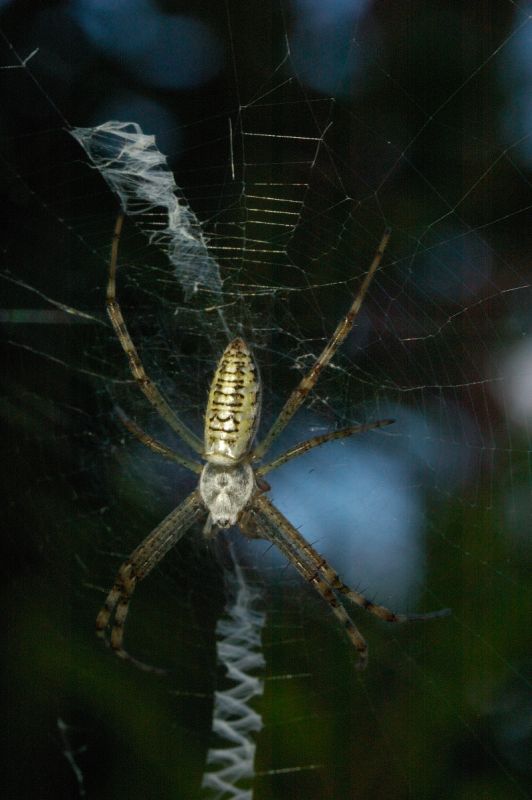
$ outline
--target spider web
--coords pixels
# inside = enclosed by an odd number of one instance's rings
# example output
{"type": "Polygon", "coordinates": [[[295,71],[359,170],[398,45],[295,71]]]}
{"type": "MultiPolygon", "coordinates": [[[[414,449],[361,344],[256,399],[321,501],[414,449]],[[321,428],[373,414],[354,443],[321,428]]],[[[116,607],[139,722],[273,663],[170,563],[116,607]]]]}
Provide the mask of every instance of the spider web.
{"type": "Polygon", "coordinates": [[[529,623],[532,375],[530,266],[524,233],[530,220],[530,5],[510,2],[455,7],[413,3],[378,7],[370,3],[212,4],[184,18],[176,3],[153,8],[147,1],[128,4],[127,14],[111,4],[6,5],[2,20],[4,213],[9,222],[2,273],[6,395],[2,406],[11,431],[5,456],[7,504],[5,599],[11,622],[9,726],[13,748],[11,786],[15,796],[200,797],[215,700],[229,680],[216,655],[217,632],[230,610],[231,577],[240,572],[266,619],[262,633],[263,693],[249,701],[264,726],[256,734],[255,775],[246,787],[257,798],[525,797],[530,730],[529,623]],[[117,200],[68,131],[114,120],[138,123],[168,158],[182,200],[219,271],[221,284],[183,287],[159,242],[145,238],[142,225],[165,222],[161,208],[128,220],[120,244],[118,299],[144,364],[184,421],[199,434],[211,372],[229,336],[242,335],[254,350],[264,383],[263,433],[323,346],[355,294],[386,225],[393,236],[354,330],[272,452],[277,453],[309,436],[364,421],[393,416],[394,426],[315,450],[268,475],[275,503],[353,587],[399,611],[454,609],[450,619],[402,629],[380,625],[366,614],[352,612],[370,647],[370,666],[364,675],[354,672],[354,654],[327,608],[266,543],[205,542],[198,531],[185,538],[135,593],[126,631],[126,646],[135,656],[172,671],[165,681],[139,673],[100,648],[93,634],[95,615],[123,559],[196,484],[193,474],[158,459],[124,432],[112,409],[118,404],[146,430],[172,446],[176,442],[136,388],[104,312],[105,282],[117,200]],[[145,38],[157,34],[150,62],[145,38]]]}

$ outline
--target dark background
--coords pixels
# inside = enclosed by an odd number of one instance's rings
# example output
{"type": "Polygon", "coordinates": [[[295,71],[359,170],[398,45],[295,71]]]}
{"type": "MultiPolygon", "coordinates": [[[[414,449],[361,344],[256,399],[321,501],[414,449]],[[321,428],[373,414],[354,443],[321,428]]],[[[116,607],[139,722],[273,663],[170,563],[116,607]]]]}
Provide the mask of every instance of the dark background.
{"type": "MultiPolygon", "coordinates": [[[[117,398],[156,434],[162,430],[137,397],[102,310],[106,268],[117,203],[67,130],[113,118],[138,121],[168,155],[178,184],[216,245],[257,234],[250,221],[250,181],[310,182],[294,234],[266,233],[267,246],[285,255],[256,262],[241,242],[235,256],[217,252],[226,279],[228,324],[253,344],[264,376],[266,417],[270,417],[336,324],[388,223],[393,241],[359,326],[295,428],[293,441],[368,416],[396,415],[397,438],[362,446],[360,464],[325,448],[317,462],[298,461],[271,484],[292,518],[318,494],[334,526],[354,513],[362,553],[366,539],[387,557],[376,531],[382,508],[340,487],[374,474],[387,493],[395,480],[416,511],[404,512],[404,529],[419,528],[423,556],[414,571],[416,592],[396,591],[396,603],[422,608],[453,607],[451,619],[398,632],[357,614],[372,651],[366,674],[354,673],[352,653],[327,611],[269,551],[247,552],[252,577],[264,583],[266,689],[259,704],[265,725],[257,739],[255,798],[525,798],[530,741],[530,455],[531,387],[529,226],[531,145],[527,133],[532,104],[531,28],[525,7],[508,2],[424,3],[279,4],[229,1],[222,3],[2,3],[2,84],[3,298],[5,523],[2,591],[8,628],[6,663],[7,795],[11,797],[199,798],[216,684],[215,626],[224,606],[223,570],[216,552],[197,536],[187,538],[135,597],[127,637],[131,650],[173,668],[170,680],[153,679],[114,659],[93,637],[94,617],[122,559],[195,483],[192,475],[165,467],[130,443],[112,415],[117,398]],[[315,164],[303,140],[271,138],[261,150],[246,132],[322,139],[315,164]],[[48,297],[100,319],[86,324],[46,301],[48,297]],[[232,124],[234,177],[231,170],[229,119],[232,124]],[[329,483],[320,483],[329,463],[329,483]]],[[[178,286],[160,279],[165,262],[129,224],[120,256],[132,265],[121,296],[142,355],[183,414],[198,431],[208,380],[225,338],[205,294],[185,303],[178,286]]],[[[389,584],[350,570],[341,544],[327,553],[337,568],[379,600],[394,603],[389,584]]],[[[407,536],[405,550],[420,555],[407,536]]]]}

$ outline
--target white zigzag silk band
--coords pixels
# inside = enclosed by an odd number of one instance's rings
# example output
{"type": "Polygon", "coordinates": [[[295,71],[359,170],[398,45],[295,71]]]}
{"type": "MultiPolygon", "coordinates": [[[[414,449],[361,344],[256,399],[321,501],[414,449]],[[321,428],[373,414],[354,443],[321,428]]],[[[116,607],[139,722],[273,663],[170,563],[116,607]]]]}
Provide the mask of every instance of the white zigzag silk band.
{"type": "Polygon", "coordinates": [[[261,650],[261,635],[266,615],[254,608],[259,596],[258,591],[247,584],[241,567],[236,561],[231,547],[230,552],[234,565],[234,573],[230,573],[226,578],[232,598],[226,607],[224,615],[217,624],[217,647],[218,661],[227,669],[227,680],[233,684],[228,689],[215,692],[215,699],[212,730],[219,742],[227,741],[227,745],[214,747],[209,750],[207,757],[207,766],[202,785],[207,797],[217,800],[252,800],[252,790],[243,788],[239,784],[245,780],[248,786],[254,775],[255,740],[254,735],[261,730],[263,725],[261,716],[250,707],[249,703],[263,692],[263,681],[251,674],[263,668],[265,663],[261,650]]]}
{"type": "Polygon", "coordinates": [[[92,128],[71,128],[70,133],[81,144],[94,166],[98,170],[115,193],[119,196],[124,213],[133,216],[148,215],[145,222],[141,221],[140,227],[151,243],[161,247],[174,267],[176,276],[184,291],[187,300],[201,287],[210,292],[221,293],[221,283],[219,265],[209,254],[206,240],[199,221],[183,197],[168,166],[166,157],[157,148],[154,136],[144,134],[139,125],[131,122],[110,121],[92,128]],[[162,224],[155,224],[154,219],[161,218],[153,212],[161,212],[164,220],[162,224]]]}

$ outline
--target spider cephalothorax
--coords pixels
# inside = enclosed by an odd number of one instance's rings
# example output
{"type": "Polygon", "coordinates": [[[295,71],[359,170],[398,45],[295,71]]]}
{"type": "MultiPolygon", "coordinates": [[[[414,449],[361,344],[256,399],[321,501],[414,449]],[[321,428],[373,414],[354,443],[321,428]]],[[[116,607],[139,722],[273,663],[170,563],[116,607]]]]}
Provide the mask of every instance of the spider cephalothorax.
{"type": "Polygon", "coordinates": [[[209,513],[205,529],[206,534],[210,532],[211,527],[227,528],[236,524],[241,513],[247,506],[257,488],[253,471],[249,463],[245,462],[226,467],[220,467],[208,462],[203,468],[200,478],[199,488],[201,497],[209,513]]]}
{"type": "Polygon", "coordinates": [[[146,373],[126,325],[116,298],[116,268],[118,244],[123,219],[120,215],[116,224],[111,256],[107,294],[107,310],[116,334],[129,360],[130,369],[142,392],[174,432],[206,462],[203,466],[168,447],[147,434],[118,409],[119,417],[131,433],[153,451],[184,466],[200,475],[198,487],[152,531],[123,564],[96,620],[97,633],[104,638],[110,626],[109,644],[117,655],[148,671],[160,671],[131,657],[123,647],[123,631],[131,597],[137,583],[153,569],[194,523],[206,517],[204,532],[209,535],[217,530],[237,524],[244,535],[250,538],[263,538],[273,543],[325,600],[339,620],[359,655],[358,667],[363,668],[367,662],[367,644],[340,601],[343,597],[389,623],[444,617],[448,610],[416,615],[397,614],[382,606],[373,603],[343,583],[326,561],[301,535],[267,497],[268,485],[261,477],[289,460],[327,442],[391,424],[392,420],[386,419],[342,429],[301,442],[273,460],[253,467],[265,454],[298,409],[353,326],[372,278],[380,263],[389,238],[388,230],[384,235],[371,265],[351,306],[314,364],[293,391],[262,441],[254,445],[260,414],[261,382],[250,349],[241,338],[234,339],[221,356],[211,386],[206,410],[204,443],[179,419],[146,373]]]}

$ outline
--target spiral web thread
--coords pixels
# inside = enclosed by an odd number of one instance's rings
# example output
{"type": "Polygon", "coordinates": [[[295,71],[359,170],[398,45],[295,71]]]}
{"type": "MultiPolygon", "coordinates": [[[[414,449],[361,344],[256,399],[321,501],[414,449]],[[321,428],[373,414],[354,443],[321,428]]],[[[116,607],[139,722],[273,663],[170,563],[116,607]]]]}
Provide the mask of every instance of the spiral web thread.
{"type": "Polygon", "coordinates": [[[253,790],[238,787],[242,781],[250,782],[254,775],[254,759],[256,747],[253,736],[262,729],[262,717],[250,707],[250,701],[263,694],[263,681],[250,673],[263,669],[265,662],[261,650],[261,635],[266,615],[255,608],[260,595],[258,591],[247,583],[242,568],[238,563],[230,546],[230,555],[233,562],[233,571],[226,573],[226,583],[231,598],[226,606],[224,616],[216,623],[218,662],[226,668],[226,679],[232,684],[228,688],[215,693],[212,732],[219,742],[227,742],[222,746],[211,747],[207,755],[207,765],[202,784],[206,797],[215,800],[252,800],[253,790]]]}

